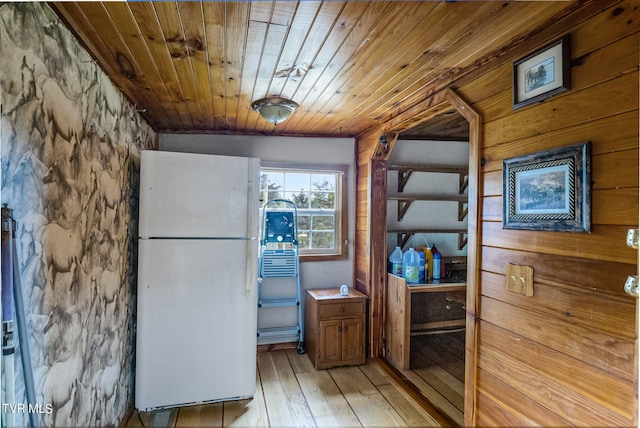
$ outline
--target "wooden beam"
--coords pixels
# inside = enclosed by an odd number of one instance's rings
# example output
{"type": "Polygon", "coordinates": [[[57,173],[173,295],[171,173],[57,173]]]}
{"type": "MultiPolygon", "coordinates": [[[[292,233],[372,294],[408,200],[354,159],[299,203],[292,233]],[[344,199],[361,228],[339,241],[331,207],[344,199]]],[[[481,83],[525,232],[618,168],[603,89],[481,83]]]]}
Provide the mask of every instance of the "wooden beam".
{"type": "Polygon", "coordinates": [[[394,200],[407,202],[424,201],[459,202],[466,203],[467,199],[466,195],[447,195],[425,194],[403,194],[401,195],[390,195],[386,198],[389,200],[394,200]]]}
{"type": "Polygon", "coordinates": [[[379,142],[371,159],[382,160],[388,160],[389,157],[398,139],[399,133],[391,133],[380,136],[379,142]]]}
{"type": "Polygon", "coordinates": [[[389,170],[395,170],[405,172],[429,172],[440,173],[463,174],[467,174],[468,170],[467,166],[457,166],[434,164],[389,164],[388,167],[389,170]]]}
{"type": "Polygon", "coordinates": [[[386,214],[387,182],[387,162],[373,158],[370,162],[369,215],[369,249],[371,289],[370,300],[370,319],[372,326],[374,322],[379,328],[371,330],[370,342],[371,356],[379,356],[383,354],[384,348],[385,297],[383,293],[386,287],[387,265],[386,255],[387,251],[387,239],[384,226],[387,222],[386,214]]]}
{"type": "Polygon", "coordinates": [[[370,197],[370,193],[373,186],[371,182],[371,159],[374,154],[382,131],[379,127],[356,136],[356,218],[354,272],[354,287],[358,290],[369,296],[369,311],[368,352],[370,356],[380,355],[373,351],[381,346],[382,336],[380,332],[384,323],[384,312],[381,313],[380,304],[384,304],[384,299],[380,300],[372,278],[372,250],[370,244],[371,240],[372,226],[370,219],[370,212],[372,208],[370,197]]]}
{"type": "Polygon", "coordinates": [[[468,196],[467,261],[467,286],[466,307],[467,319],[466,332],[465,379],[465,426],[475,426],[476,412],[476,387],[478,352],[478,326],[477,317],[479,313],[479,301],[476,296],[479,291],[478,283],[480,278],[480,246],[481,226],[479,220],[480,195],[479,191],[480,181],[480,149],[482,145],[482,122],[480,114],[474,110],[468,102],[461,97],[453,89],[447,89],[445,96],[448,102],[455,107],[462,116],[466,118],[470,125],[469,142],[468,196]]]}

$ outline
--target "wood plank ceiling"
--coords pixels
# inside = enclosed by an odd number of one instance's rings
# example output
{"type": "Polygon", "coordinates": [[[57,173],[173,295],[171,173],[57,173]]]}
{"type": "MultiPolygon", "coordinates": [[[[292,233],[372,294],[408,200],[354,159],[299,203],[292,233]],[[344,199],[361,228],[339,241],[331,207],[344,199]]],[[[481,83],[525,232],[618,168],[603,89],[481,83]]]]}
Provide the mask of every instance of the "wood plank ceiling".
{"type": "Polygon", "coordinates": [[[454,79],[477,72],[480,66],[579,6],[579,2],[439,1],[302,1],[116,2],[69,2],[51,3],[54,9],[87,48],[100,66],[158,132],[187,132],[289,135],[353,136],[393,117],[446,86],[454,79]],[[300,106],[290,119],[274,127],[250,108],[251,101],[268,96],[280,96],[296,101],[300,106]]]}

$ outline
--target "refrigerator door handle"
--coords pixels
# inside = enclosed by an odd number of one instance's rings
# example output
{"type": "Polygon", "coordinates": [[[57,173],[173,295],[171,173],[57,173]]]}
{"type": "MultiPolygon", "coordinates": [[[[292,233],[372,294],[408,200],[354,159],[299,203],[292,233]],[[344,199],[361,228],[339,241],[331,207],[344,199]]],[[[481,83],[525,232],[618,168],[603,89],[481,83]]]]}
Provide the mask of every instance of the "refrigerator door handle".
{"type": "Polygon", "coordinates": [[[247,243],[247,274],[245,282],[245,295],[249,296],[253,287],[256,283],[258,275],[257,256],[257,247],[259,200],[260,166],[260,159],[252,158],[248,158],[247,163],[248,172],[247,195],[247,236],[251,238],[247,243]]]}
{"type": "Polygon", "coordinates": [[[256,253],[254,249],[257,239],[254,237],[247,241],[247,260],[248,268],[246,269],[245,288],[245,296],[250,296],[251,292],[255,280],[257,280],[257,269],[254,265],[256,264],[255,255],[256,253]]]}

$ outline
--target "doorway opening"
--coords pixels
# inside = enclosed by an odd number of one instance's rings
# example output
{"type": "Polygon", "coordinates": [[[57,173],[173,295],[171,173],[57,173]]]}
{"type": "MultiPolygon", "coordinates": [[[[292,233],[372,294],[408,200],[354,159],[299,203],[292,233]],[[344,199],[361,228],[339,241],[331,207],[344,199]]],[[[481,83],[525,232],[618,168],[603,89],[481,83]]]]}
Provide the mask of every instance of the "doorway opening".
{"type": "Polygon", "coordinates": [[[475,322],[478,255],[478,184],[480,133],[480,117],[453,90],[447,90],[441,102],[417,118],[409,119],[389,130],[397,135],[386,158],[387,174],[383,179],[386,191],[386,233],[383,238],[385,254],[375,254],[375,262],[386,265],[391,251],[398,246],[404,251],[415,248],[436,246],[445,261],[439,281],[427,279],[421,285],[407,284],[406,278],[388,273],[383,283],[372,285],[383,295],[385,311],[383,325],[372,326],[383,331],[383,354],[386,361],[409,386],[412,391],[417,392],[434,408],[440,411],[451,423],[463,426],[473,419],[476,327],[475,322]]]}
{"type": "Polygon", "coordinates": [[[388,160],[387,187],[387,258],[397,247],[405,253],[414,251],[425,254],[425,272],[416,285],[407,283],[411,280],[389,277],[387,287],[388,294],[387,309],[387,358],[418,391],[434,406],[460,426],[464,425],[464,397],[466,308],[469,142],[469,123],[452,107],[431,119],[400,133],[388,160]],[[401,292],[403,297],[395,298],[401,292]]]}

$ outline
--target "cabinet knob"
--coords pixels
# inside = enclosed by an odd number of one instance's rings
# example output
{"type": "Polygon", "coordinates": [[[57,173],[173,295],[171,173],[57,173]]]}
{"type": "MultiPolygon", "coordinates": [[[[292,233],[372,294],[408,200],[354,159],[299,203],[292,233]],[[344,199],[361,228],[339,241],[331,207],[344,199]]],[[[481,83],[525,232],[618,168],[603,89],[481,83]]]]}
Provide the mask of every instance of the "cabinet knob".
{"type": "Polygon", "coordinates": [[[344,307],[340,307],[340,312],[343,313],[345,312],[345,308],[344,307]]]}
{"type": "Polygon", "coordinates": [[[342,327],[339,326],[338,328],[338,332],[341,332],[342,331],[342,327]]]}

